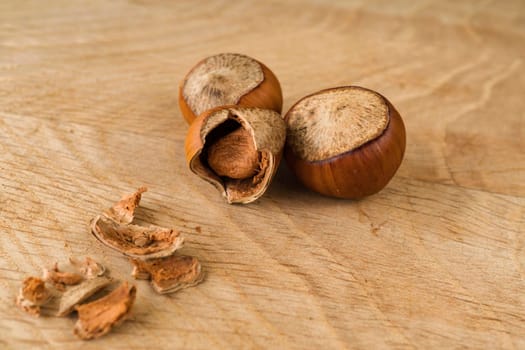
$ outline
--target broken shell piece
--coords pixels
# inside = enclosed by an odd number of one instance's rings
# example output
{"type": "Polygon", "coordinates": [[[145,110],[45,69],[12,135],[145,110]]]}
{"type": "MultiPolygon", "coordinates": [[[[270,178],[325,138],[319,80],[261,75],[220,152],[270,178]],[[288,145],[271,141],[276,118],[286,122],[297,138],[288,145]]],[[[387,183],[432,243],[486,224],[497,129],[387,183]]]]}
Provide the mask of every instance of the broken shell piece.
{"type": "Polygon", "coordinates": [[[112,328],[125,320],[129,313],[136,297],[136,290],[135,286],[131,285],[124,281],[119,287],[107,295],[90,303],[77,306],[76,309],[78,312],[78,320],[75,325],[74,332],[78,337],[85,340],[97,338],[109,332],[112,328]]]}
{"type": "Polygon", "coordinates": [[[93,259],[89,257],[84,258],[86,259],[82,262],[77,259],[73,257],[70,257],[69,260],[72,265],[79,269],[84,276],[89,279],[104,275],[106,271],[106,267],[97,262],[93,259]]]}
{"type": "Polygon", "coordinates": [[[49,301],[51,297],[51,293],[47,289],[45,285],[45,281],[37,277],[27,277],[23,282],[18,295],[16,299],[16,303],[21,309],[29,314],[39,317],[40,313],[40,307],[49,301]]]}
{"type": "Polygon", "coordinates": [[[182,246],[184,240],[180,233],[174,230],[151,225],[152,226],[146,227],[131,224],[123,225],[103,216],[97,216],[92,223],[91,230],[94,236],[105,245],[131,257],[145,259],[157,258],[171,255],[182,246]]]}
{"type": "Polygon", "coordinates": [[[119,223],[128,224],[132,222],[134,218],[134,213],[140,202],[141,198],[141,194],[147,191],[147,187],[142,186],[134,193],[125,196],[118,202],[115,205],[104,212],[103,214],[119,223]]]}
{"type": "Polygon", "coordinates": [[[201,265],[197,259],[191,256],[173,255],[168,257],[143,261],[138,259],[130,259],[134,267],[131,275],[137,279],[151,279],[151,283],[153,287],[158,293],[163,294],[172,293],[184,288],[190,287],[202,282],[204,275],[201,265]]]}
{"type": "Polygon", "coordinates": [[[71,312],[78,305],[112,282],[111,278],[103,277],[94,277],[96,278],[87,279],[80,284],[71,288],[64,292],[60,300],[59,309],[56,316],[65,316],[71,312]]]}
{"type": "Polygon", "coordinates": [[[60,271],[58,267],[58,263],[55,263],[52,269],[48,269],[44,268],[43,271],[43,277],[44,281],[49,282],[58,290],[63,291],[67,285],[75,285],[81,282],[84,278],[83,276],[77,273],[72,272],[60,271]]]}

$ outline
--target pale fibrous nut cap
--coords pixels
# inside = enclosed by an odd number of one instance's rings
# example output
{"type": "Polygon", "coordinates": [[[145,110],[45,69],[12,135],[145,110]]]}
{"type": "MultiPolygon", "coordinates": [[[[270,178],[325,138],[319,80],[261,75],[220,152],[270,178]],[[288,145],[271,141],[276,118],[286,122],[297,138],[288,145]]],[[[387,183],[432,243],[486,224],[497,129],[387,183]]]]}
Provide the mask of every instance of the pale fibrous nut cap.
{"type": "Polygon", "coordinates": [[[359,89],[333,89],[321,94],[314,94],[302,100],[291,109],[286,116],[288,128],[287,143],[300,158],[309,161],[318,161],[327,159],[352,150],[377,137],[383,132],[388,124],[388,112],[387,107],[382,98],[372,91],[359,89]]]}
{"type": "Polygon", "coordinates": [[[226,105],[236,105],[250,107],[257,107],[274,110],[280,114],[282,106],[282,94],[279,82],[270,69],[260,62],[245,55],[234,53],[221,53],[204,59],[191,69],[182,82],[179,91],[179,104],[184,118],[190,123],[198,116],[207,110],[226,105]]]}
{"type": "MultiPolygon", "coordinates": [[[[262,196],[270,184],[279,164],[286,135],[286,128],[283,120],[279,114],[271,110],[256,108],[225,106],[204,113],[192,123],[185,142],[186,160],[191,171],[212,184],[219,190],[228,203],[250,203],[262,196]],[[205,158],[210,136],[215,131],[229,128],[244,128],[251,136],[255,148],[259,153],[259,165],[255,175],[245,179],[232,179],[219,176],[211,169],[205,158]]],[[[226,135],[233,130],[227,130],[226,135]]],[[[228,162],[228,158],[223,161],[228,162]]]]}

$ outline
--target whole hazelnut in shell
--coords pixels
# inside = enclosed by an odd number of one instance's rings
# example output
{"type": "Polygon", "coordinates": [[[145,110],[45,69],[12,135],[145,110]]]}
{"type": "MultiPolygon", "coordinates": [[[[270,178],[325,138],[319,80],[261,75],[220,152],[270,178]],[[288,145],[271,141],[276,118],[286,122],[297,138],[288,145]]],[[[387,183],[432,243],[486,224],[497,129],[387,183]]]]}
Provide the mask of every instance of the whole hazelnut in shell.
{"type": "Polygon", "coordinates": [[[328,196],[355,199],[375,194],[386,186],[395,174],[403,159],[406,142],[405,127],[399,114],[392,104],[382,95],[374,91],[359,86],[347,86],[323,90],[303,98],[290,108],[284,119],[287,125],[287,136],[285,150],[285,158],[290,169],[305,186],[314,191],[328,196]]]}
{"type": "Polygon", "coordinates": [[[195,65],[181,82],[179,89],[179,105],[184,118],[189,124],[205,111],[221,106],[230,105],[268,109],[281,113],[283,100],[281,88],[278,80],[271,70],[262,63],[245,55],[234,53],[221,53],[204,59],[195,65]]]}

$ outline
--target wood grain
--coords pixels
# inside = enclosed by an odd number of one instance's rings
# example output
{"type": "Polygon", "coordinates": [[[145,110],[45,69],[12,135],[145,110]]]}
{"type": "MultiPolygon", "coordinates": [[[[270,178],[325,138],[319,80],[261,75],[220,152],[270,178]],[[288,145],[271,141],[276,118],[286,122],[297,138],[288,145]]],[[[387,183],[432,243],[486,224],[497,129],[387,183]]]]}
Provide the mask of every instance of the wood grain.
{"type": "Polygon", "coordinates": [[[0,1],[0,335],[0,348],[33,348],[136,349],[148,346],[173,349],[204,348],[470,348],[515,349],[525,348],[525,72],[525,1],[427,1],[202,1],[0,1]],[[184,164],[183,143],[187,126],[177,107],[177,84],[191,66],[205,56],[220,52],[241,52],[261,60],[277,74],[283,87],[285,112],[298,98],[323,88],[355,83],[378,91],[390,99],[404,118],[407,130],[407,152],[398,174],[383,192],[360,201],[337,200],[319,196],[300,187],[283,164],[266,196],[249,206],[227,206],[212,187],[191,174],[184,164]],[[88,255],[105,263],[115,277],[131,280],[129,263],[120,255],[99,245],[88,232],[88,221],[121,195],[144,184],[151,189],[144,196],[138,219],[183,230],[187,243],[182,252],[199,257],[208,275],[203,284],[167,297],[156,295],[145,281],[139,281],[134,317],[106,337],[83,344],[72,335],[74,318],[31,318],[14,307],[14,298],[24,276],[39,274],[41,267],[71,255],[88,255]]]}

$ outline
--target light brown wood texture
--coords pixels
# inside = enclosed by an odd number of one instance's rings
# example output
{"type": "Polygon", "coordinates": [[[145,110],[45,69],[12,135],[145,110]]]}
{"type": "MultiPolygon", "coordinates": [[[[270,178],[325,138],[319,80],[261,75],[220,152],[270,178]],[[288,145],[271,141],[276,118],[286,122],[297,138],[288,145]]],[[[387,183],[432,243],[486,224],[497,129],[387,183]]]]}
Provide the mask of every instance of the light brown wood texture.
{"type": "Polygon", "coordinates": [[[369,349],[454,348],[525,349],[525,1],[396,0],[348,1],[20,1],[0,1],[0,348],[164,349],[281,348],[299,349],[342,348],[369,349]],[[185,165],[183,143],[187,126],[177,107],[178,83],[198,60],[219,52],[241,52],[264,62],[281,79],[285,111],[302,96],[327,87],[355,84],[376,90],[390,99],[405,119],[408,146],[403,164],[389,186],[378,194],[359,201],[338,200],[320,196],[301,188],[283,163],[269,191],[253,205],[227,205],[214,188],[189,172],[185,165]],[[146,281],[138,281],[134,318],[99,340],[84,343],[73,336],[74,318],[32,318],[16,308],[13,302],[22,280],[55,261],[64,261],[70,255],[90,256],[106,264],[114,277],[131,281],[131,266],[123,256],[99,244],[89,233],[89,220],[119,198],[144,184],[149,187],[138,213],[138,220],[181,230],[187,238],[182,252],[199,258],[208,276],[202,284],[169,296],[157,295],[146,281]]]}

